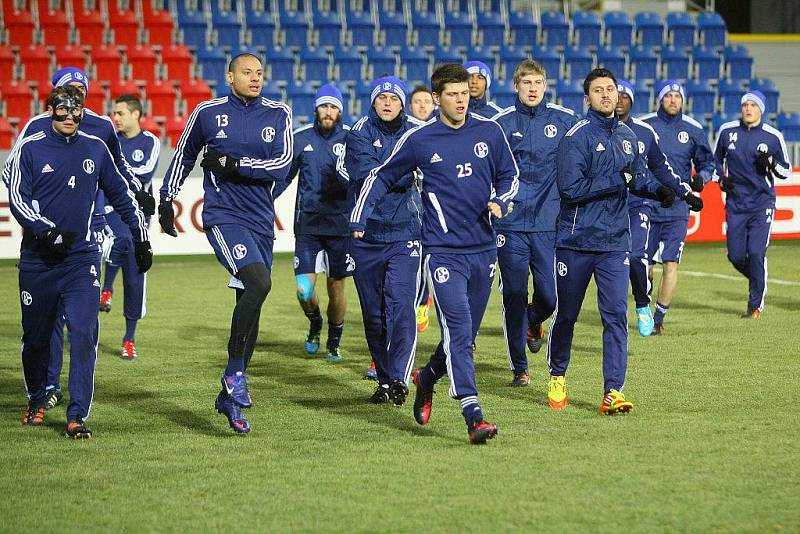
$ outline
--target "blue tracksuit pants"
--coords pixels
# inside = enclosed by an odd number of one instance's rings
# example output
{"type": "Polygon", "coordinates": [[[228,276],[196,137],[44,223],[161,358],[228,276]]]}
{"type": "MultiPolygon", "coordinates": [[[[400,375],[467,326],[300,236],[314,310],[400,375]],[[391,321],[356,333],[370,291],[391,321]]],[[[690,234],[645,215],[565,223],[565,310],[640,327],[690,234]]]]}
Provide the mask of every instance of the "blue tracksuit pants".
{"type": "Polygon", "coordinates": [[[527,356],[525,352],[528,324],[541,324],[551,315],[555,307],[555,283],[553,270],[555,251],[555,232],[520,232],[508,231],[497,235],[497,253],[501,279],[500,288],[503,298],[503,311],[504,331],[511,370],[517,372],[526,371],[528,367],[527,356]],[[529,270],[533,279],[533,305],[528,307],[528,274],[529,270]]]}
{"type": "Polygon", "coordinates": [[[57,317],[60,312],[59,301],[63,302],[63,312],[71,341],[69,380],[68,386],[70,399],[67,409],[67,419],[79,417],[86,419],[90,411],[94,387],[94,373],[98,335],[98,316],[100,257],[89,258],[84,261],[73,261],[49,268],[28,270],[21,267],[19,278],[21,297],[23,338],[22,355],[23,369],[28,396],[31,401],[38,402],[44,399],[48,376],[48,365],[50,361],[50,346],[57,317]]]}
{"type": "Polygon", "coordinates": [[[630,283],[635,302],[637,308],[641,308],[649,305],[651,289],[647,271],[649,263],[647,251],[649,246],[650,220],[652,209],[648,204],[635,207],[629,209],[631,239],[630,270],[630,283]]]}
{"type": "Polygon", "coordinates": [[[574,329],[585,295],[586,290],[593,275],[598,289],[598,306],[603,326],[603,372],[605,393],[612,389],[621,390],[624,385],[627,366],[627,292],[629,276],[629,260],[627,252],[590,252],[556,248],[556,270],[557,304],[548,338],[548,363],[551,375],[564,376],[570,360],[574,329]]]}
{"type": "Polygon", "coordinates": [[[726,237],[727,241],[728,258],[735,268],[749,280],[749,288],[748,309],[763,310],[765,297],[767,290],[767,262],[766,253],[769,243],[771,229],[774,216],[774,209],[766,209],[762,211],[738,213],[726,210],[727,233],[726,237]]]}
{"type": "Polygon", "coordinates": [[[374,243],[353,239],[351,243],[351,253],[355,263],[354,281],[360,302],[367,344],[375,364],[379,383],[388,384],[395,380],[400,380],[407,384],[413,368],[417,337],[416,322],[416,300],[421,281],[421,249],[418,241],[405,241],[390,243],[374,243]]]}

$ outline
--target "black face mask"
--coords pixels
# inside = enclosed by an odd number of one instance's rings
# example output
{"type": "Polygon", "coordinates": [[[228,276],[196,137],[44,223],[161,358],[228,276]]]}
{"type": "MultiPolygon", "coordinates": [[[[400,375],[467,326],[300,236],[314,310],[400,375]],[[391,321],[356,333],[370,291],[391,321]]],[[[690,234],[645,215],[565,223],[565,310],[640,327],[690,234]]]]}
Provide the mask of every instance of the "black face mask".
{"type": "Polygon", "coordinates": [[[52,105],[52,106],[55,111],[52,117],[53,122],[64,122],[71,114],[73,121],[78,125],[82,119],[82,111],[83,107],[81,101],[72,97],[63,95],[56,98],[52,105]],[[59,108],[63,110],[63,114],[58,113],[59,108]]]}

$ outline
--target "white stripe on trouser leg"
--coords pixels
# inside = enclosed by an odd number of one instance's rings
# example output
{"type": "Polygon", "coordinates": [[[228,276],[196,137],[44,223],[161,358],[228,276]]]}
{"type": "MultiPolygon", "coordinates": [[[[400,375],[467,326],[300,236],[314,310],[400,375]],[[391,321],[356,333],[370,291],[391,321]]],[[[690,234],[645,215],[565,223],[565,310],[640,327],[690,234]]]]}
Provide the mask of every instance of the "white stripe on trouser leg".
{"type": "Polygon", "coordinates": [[[770,243],[772,227],[774,223],[774,210],[772,210],[772,214],[770,222],[770,226],[768,235],[764,251],[764,288],[759,308],[758,307],[759,311],[763,311],[765,304],[765,298],[767,293],[768,271],[768,264],[766,254],[770,243]]]}
{"type": "Polygon", "coordinates": [[[94,354],[93,363],[91,368],[92,378],[92,392],[90,398],[86,416],[84,417],[84,421],[88,420],[91,410],[93,402],[93,398],[95,389],[95,373],[97,357],[97,349],[99,341],[99,318],[98,321],[96,331],[97,340],[94,346],[94,354]]]}
{"type": "Polygon", "coordinates": [[[223,235],[217,226],[212,226],[212,232],[217,240],[223,255],[229,264],[234,275],[238,272],[235,262],[232,257],[226,243],[223,235]]]}
{"type": "MultiPolygon", "coordinates": [[[[506,319],[506,310],[504,304],[504,300],[505,299],[501,298],[501,317],[505,344],[508,364],[509,364],[509,369],[513,371],[514,370],[513,361],[510,352],[510,347],[507,328],[506,319]]],[[[502,296],[503,293],[503,282],[502,271],[498,269],[499,271],[499,289],[502,296]]]]}
{"type": "Polygon", "coordinates": [[[141,311],[139,319],[143,319],[145,317],[147,309],[146,308],[147,283],[147,273],[143,273],[142,294],[141,307],[141,311]]]}
{"type": "Polygon", "coordinates": [[[447,372],[450,378],[450,384],[449,393],[451,397],[455,398],[457,394],[455,382],[452,371],[452,366],[450,344],[450,336],[449,329],[447,325],[447,321],[436,293],[435,286],[429,264],[430,260],[430,254],[426,258],[426,273],[430,281],[429,290],[433,297],[437,309],[441,330],[442,328],[442,340],[443,350],[446,356],[446,364],[447,372]]]}
{"type": "Polygon", "coordinates": [[[555,289],[555,296],[556,298],[554,310],[552,315],[547,337],[547,352],[546,357],[548,366],[548,370],[552,375],[551,354],[551,342],[553,329],[557,318],[559,306],[559,295],[557,279],[556,256],[554,253],[553,266],[553,274],[555,289]]]}
{"type": "MultiPolygon", "coordinates": [[[[407,386],[410,382],[410,380],[415,361],[416,349],[418,337],[418,331],[415,323],[414,333],[414,337],[409,356],[404,373],[403,381],[407,386]]],[[[421,292],[422,264],[422,259],[420,254],[417,267],[415,297],[412,303],[412,312],[416,318],[417,295],[421,292]]]]}

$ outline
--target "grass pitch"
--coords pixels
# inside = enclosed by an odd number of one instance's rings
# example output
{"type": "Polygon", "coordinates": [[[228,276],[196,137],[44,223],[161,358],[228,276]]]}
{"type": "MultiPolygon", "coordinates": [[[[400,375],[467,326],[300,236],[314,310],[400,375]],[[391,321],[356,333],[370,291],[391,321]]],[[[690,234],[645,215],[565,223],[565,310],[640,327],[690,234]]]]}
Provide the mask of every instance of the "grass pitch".
{"type": "MultiPolygon", "coordinates": [[[[770,283],[765,314],[759,322],[738,319],[746,304],[746,282],[728,265],[722,245],[688,245],[681,268],[682,274],[663,338],[639,338],[630,305],[630,359],[626,394],[636,405],[631,415],[609,418],[601,416],[601,327],[594,290],[590,288],[576,331],[568,382],[570,406],[562,412],[551,411],[545,399],[546,369],[544,352],[530,356],[531,388],[511,389],[500,320],[500,295],[494,291],[478,340],[476,362],[481,403],[488,418],[499,425],[499,435],[483,447],[469,446],[458,403],[447,397],[446,379],[437,387],[431,423],[423,428],[414,423],[410,403],[400,409],[366,403],[375,383],[360,379],[368,361],[354,288],[348,283],[349,310],[343,343],[346,359],[336,365],[304,356],[303,345],[307,322],[296,303],[290,255],[276,255],[273,288],[262,313],[260,340],[248,375],[256,405],[247,413],[253,429],[249,436],[235,436],[213,406],[224,361],[234,294],[225,287],[228,276],[212,256],[157,258],[148,280],[148,314],[137,332],[138,361],[128,362],[118,357],[124,327],[120,279],[110,315],[102,314],[94,407],[89,422],[96,436],[86,443],[63,439],[64,406],[49,411],[43,429],[20,425],[25,398],[19,359],[20,329],[17,272],[11,261],[0,264],[0,448],[3,532],[87,530],[94,531],[465,531],[796,531],[800,529],[800,409],[800,370],[797,329],[800,319],[800,242],[775,242],[769,250],[769,276],[788,283],[770,283]]],[[[436,320],[419,339],[418,362],[424,363],[438,340],[436,320]]]]}

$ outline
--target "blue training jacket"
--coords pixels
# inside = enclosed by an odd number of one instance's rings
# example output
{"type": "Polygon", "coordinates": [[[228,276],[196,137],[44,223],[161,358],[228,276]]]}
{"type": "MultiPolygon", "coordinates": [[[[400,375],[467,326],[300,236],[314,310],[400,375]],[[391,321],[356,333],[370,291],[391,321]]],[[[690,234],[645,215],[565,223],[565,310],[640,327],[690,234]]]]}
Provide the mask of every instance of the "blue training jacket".
{"type": "Polygon", "coordinates": [[[736,212],[750,212],[775,208],[774,178],[769,171],[765,174],[758,173],[756,162],[760,146],[774,158],[774,174],[779,178],[786,179],[791,175],[792,169],[783,135],[775,128],[762,122],[753,127],[748,127],[738,120],[725,123],[721,126],[715,143],[714,153],[721,175],[724,164],[727,169],[727,175],[733,178],[734,189],[726,197],[726,209],[736,212]]]}
{"type": "MultiPolygon", "coordinates": [[[[402,126],[395,132],[389,131],[385,122],[380,119],[374,109],[370,108],[369,114],[356,122],[347,134],[344,154],[339,156],[337,163],[337,171],[349,182],[348,191],[348,210],[352,210],[362,190],[365,180],[372,170],[380,166],[386,161],[401,137],[418,123],[403,115],[402,126]]],[[[377,202],[365,221],[366,233],[364,240],[369,242],[386,243],[419,239],[421,224],[421,202],[419,192],[414,188],[397,187],[389,189],[377,202]]],[[[407,169],[404,178],[413,180],[412,169],[407,169]]]]}
{"type": "Polygon", "coordinates": [[[180,138],[160,191],[161,202],[170,201],[177,196],[184,181],[192,169],[201,150],[214,149],[239,160],[239,176],[234,179],[223,179],[204,169],[204,188],[203,227],[207,228],[222,224],[232,224],[241,226],[263,235],[274,236],[274,218],[273,188],[288,177],[293,152],[292,111],[287,105],[261,97],[247,102],[233,94],[199,103],[188,119],[186,127],[180,138]]]}
{"type": "Polygon", "coordinates": [[[285,188],[297,174],[298,180],[295,210],[294,233],[300,235],[349,236],[348,221],[347,183],[336,171],[337,158],[345,151],[345,138],[350,126],[338,124],[328,135],[324,134],[316,122],[297,129],[294,133],[295,150],[285,188]]]}
{"type": "Polygon", "coordinates": [[[364,230],[366,239],[370,229],[368,221],[373,211],[387,192],[396,189],[415,190],[410,172],[417,168],[421,175],[422,198],[424,205],[422,229],[422,243],[426,252],[473,253],[494,249],[496,244],[487,203],[493,201],[500,205],[503,213],[507,213],[509,204],[517,193],[519,172],[509,145],[499,125],[492,120],[468,113],[464,124],[458,129],[445,125],[437,117],[406,133],[383,164],[370,172],[361,190],[350,219],[350,230],[364,230]]]}
{"type": "Polygon", "coordinates": [[[519,168],[519,190],[514,199],[514,207],[511,214],[493,223],[497,230],[530,232],[555,231],[556,220],[559,210],[559,196],[556,184],[556,160],[558,145],[567,132],[578,120],[573,111],[544,100],[536,107],[525,106],[518,98],[514,106],[508,107],[493,118],[503,129],[519,168]]]}
{"type": "MultiPolygon", "coordinates": [[[[673,169],[681,178],[681,180],[688,183],[691,179],[693,164],[695,170],[703,179],[704,183],[710,182],[715,175],[715,166],[714,157],[709,145],[706,134],[701,124],[691,117],[685,114],[669,115],[660,107],[657,112],[646,115],[640,119],[652,126],[658,136],[658,143],[661,150],[668,158],[673,169]]],[[[654,205],[651,220],[657,222],[676,220],[688,220],[689,210],[688,205],[684,202],[676,202],[669,208],[663,208],[659,205],[654,205]]]]}
{"type": "Polygon", "coordinates": [[[9,167],[9,192],[11,211],[24,230],[21,248],[21,266],[44,268],[46,264],[46,251],[39,249],[39,243],[33,238],[55,228],[78,235],[70,250],[66,260],[84,259],[99,252],[98,244],[92,233],[92,218],[98,187],[102,189],[125,223],[129,225],[136,241],[148,240],[148,233],[144,217],[125,178],[121,175],[105,142],[99,138],[80,131],[67,138],[50,128],[27,136],[18,142],[17,152],[9,167]]]}
{"type": "Polygon", "coordinates": [[[620,172],[630,164],[634,177],[631,189],[652,196],[659,185],[648,176],[638,152],[638,140],[631,129],[615,117],[606,118],[590,108],[585,119],[581,120],[565,135],[558,148],[557,167],[557,184],[561,199],[561,206],[556,227],[556,246],[569,249],[600,252],[615,251],[630,251],[629,215],[627,202],[628,188],[620,172]]]}
{"type": "Polygon", "coordinates": [[[468,105],[468,112],[475,113],[486,118],[492,118],[499,112],[503,111],[503,108],[501,108],[493,102],[489,101],[485,96],[482,98],[470,98],[468,105]]]}

